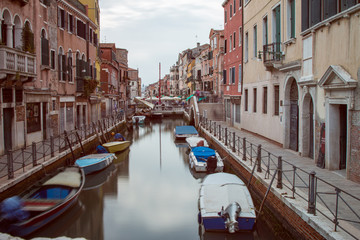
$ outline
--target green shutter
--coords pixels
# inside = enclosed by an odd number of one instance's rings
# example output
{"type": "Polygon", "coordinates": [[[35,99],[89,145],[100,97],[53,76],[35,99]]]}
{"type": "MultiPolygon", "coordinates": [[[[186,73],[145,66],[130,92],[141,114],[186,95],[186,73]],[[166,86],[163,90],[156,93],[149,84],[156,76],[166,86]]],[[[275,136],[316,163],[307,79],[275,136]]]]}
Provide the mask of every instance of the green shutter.
{"type": "Polygon", "coordinates": [[[291,38],[295,38],[295,0],[292,0],[291,3],[291,20],[290,18],[291,24],[291,38]]]}

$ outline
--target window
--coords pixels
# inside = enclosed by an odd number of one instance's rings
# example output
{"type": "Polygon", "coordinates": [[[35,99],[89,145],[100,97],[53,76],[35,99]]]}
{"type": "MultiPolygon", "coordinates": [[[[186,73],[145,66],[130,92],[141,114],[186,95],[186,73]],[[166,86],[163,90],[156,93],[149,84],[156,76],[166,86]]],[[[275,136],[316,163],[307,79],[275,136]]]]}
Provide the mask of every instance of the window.
{"type": "Polygon", "coordinates": [[[263,46],[268,45],[268,19],[266,15],[263,19],[263,46]]]}
{"type": "Polygon", "coordinates": [[[67,72],[66,65],[66,57],[63,52],[62,48],[59,49],[58,60],[58,77],[59,81],[65,81],[66,79],[66,70],[67,72]]]}
{"type": "Polygon", "coordinates": [[[41,32],[41,65],[45,66],[49,66],[49,42],[47,38],[46,37],[46,33],[44,29],[41,32]]]}
{"type": "Polygon", "coordinates": [[[74,19],[73,15],[69,14],[68,15],[68,31],[72,33],[74,33],[74,19]]]}
{"type": "Polygon", "coordinates": [[[226,117],[229,118],[231,117],[231,104],[230,99],[226,99],[226,117]]]}
{"type": "Polygon", "coordinates": [[[254,43],[253,41],[253,47],[254,45],[253,50],[253,55],[256,59],[257,55],[257,26],[256,24],[253,28],[253,35],[254,33],[253,39],[254,43]]]}
{"type": "Polygon", "coordinates": [[[58,8],[58,27],[63,28],[64,30],[65,26],[65,13],[64,9],[58,8]]]}
{"type": "Polygon", "coordinates": [[[242,6],[242,0],[239,0],[239,8],[243,7],[242,6]]]}
{"type": "Polygon", "coordinates": [[[257,90],[255,87],[253,90],[253,112],[256,112],[257,110],[257,90]]]}
{"type": "Polygon", "coordinates": [[[248,32],[246,32],[245,35],[245,52],[244,61],[247,62],[248,62],[248,32]]]}
{"type": "Polygon", "coordinates": [[[82,38],[86,40],[86,24],[84,24],[81,20],[77,20],[77,35],[82,38]]]}
{"type": "Polygon", "coordinates": [[[245,111],[248,111],[248,89],[245,89],[245,95],[244,93],[245,97],[244,95],[245,100],[245,104],[244,105],[245,111]]]}
{"type": "Polygon", "coordinates": [[[230,36],[229,40],[230,38],[229,43],[229,52],[233,51],[232,50],[232,35],[230,35],[230,36]]]}
{"type": "Polygon", "coordinates": [[[227,22],[227,11],[225,10],[224,15],[224,19],[226,25],[227,22]]]}
{"type": "Polygon", "coordinates": [[[230,19],[233,15],[232,5],[230,5],[230,11],[229,9],[230,15],[230,19]]]}
{"type": "Polygon", "coordinates": [[[235,104],[235,113],[236,111],[235,116],[235,121],[236,123],[240,123],[240,104],[235,104]]]}
{"type": "Polygon", "coordinates": [[[279,85],[275,85],[274,88],[274,115],[279,115],[279,85]]]}
{"type": "Polygon", "coordinates": [[[287,37],[288,39],[295,38],[295,0],[288,0],[287,5],[287,37]]]}
{"type": "Polygon", "coordinates": [[[235,50],[236,46],[236,32],[234,32],[233,37],[233,47],[235,50]]]}
{"type": "Polygon", "coordinates": [[[353,6],[359,3],[357,0],[322,0],[324,1],[316,0],[301,0],[301,11],[302,17],[301,15],[302,23],[301,21],[302,28],[302,32],[322,21],[353,6]]]}
{"type": "Polygon", "coordinates": [[[225,39],[224,44],[224,52],[226,55],[227,51],[227,39],[225,39]]]}
{"type": "Polygon", "coordinates": [[[55,50],[51,49],[53,50],[50,50],[50,65],[51,69],[55,69],[55,50]]]}
{"type": "Polygon", "coordinates": [[[224,68],[223,73],[223,84],[226,84],[226,80],[227,72],[224,68]]]}
{"type": "Polygon", "coordinates": [[[69,50],[68,55],[68,68],[67,70],[68,74],[68,78],[69,82],[73,82],[73,67],[72,69],[73,63],[72,58],[72,54],[71,50],[69,50]]]}
{"type": "Polygon", "coordinates": [[[234,16],[236,12],[236,0],[234,0],[233,4],[234,8],[234,16]]]}
{"type": "MultiPolygon", "coordinates": [[[[276,25],[272,24],[273,27],[271,28],[273,29],[272,34],[273,34],[272,37],[274,43],[276,43],[275,46],[275,52],[280,52],[281,50],[281,20],[280,9],[280,5],[278,5],[273,11],[273,22],[276,25]]],[[[276,54],[277,57],[280,57],[280,54],[276,54]]],[[[279,60],[278,58],[277,60],[279,60]]]]}
{"type": "Polygon", "coordinates": [[[239,46],[241,46],[242,42],[242,29],[240,26],[239,31],[239,46]]]}
{"type": "Polygon", "coordinates": [[[26,109],[27,127],[27,133],[29,133],[36,132],[41,130],[40,111],[40,103],[27,103],[26,105],[26,109]]]}
{"type": "Polygon", "coordinates": [[[234,67],[230,69],[232,73],[232,77],[231,80],[232,84],[235,84],[235,67],[234,67]]]}
{"type": "Polygon", "coordinates": [[[267,97],[268,93],[267,91],[267,87],[263,87],[263,113],[266,114],[267,112],[267,97]]]}

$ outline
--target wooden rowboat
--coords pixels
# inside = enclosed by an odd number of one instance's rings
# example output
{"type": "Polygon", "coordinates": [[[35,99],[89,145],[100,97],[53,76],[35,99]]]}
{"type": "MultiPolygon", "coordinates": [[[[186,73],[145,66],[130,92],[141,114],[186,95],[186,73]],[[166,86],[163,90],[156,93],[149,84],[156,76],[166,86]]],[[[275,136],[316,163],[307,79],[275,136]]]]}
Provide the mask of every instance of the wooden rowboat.
{"type": "Polygon", "coordinates": [[[111,141],[113,142],[104,143],[102,146],[106,148],[110,153],[113,153],[122,151],[126,149],[130,146],[131,142],[129,141],[111,141]]]}

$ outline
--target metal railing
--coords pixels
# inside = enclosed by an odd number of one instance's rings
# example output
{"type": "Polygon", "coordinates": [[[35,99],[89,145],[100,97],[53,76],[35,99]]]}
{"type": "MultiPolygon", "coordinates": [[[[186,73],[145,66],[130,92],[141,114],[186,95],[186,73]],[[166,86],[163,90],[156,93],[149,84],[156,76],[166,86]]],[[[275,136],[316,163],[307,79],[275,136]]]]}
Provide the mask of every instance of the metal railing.
{"type": "Polygon", "coordinates": [[[307,213],[316,215],[318,212],[334,224],[334,232],[339,228],[355,239],[359,239],[359,236],[355,236],[349,229],[349,223],[352,224],[351,228],[360,228],[360,199],[352,194],[316,176],[314,171],[310,172],[300,168],[288,161],[282,159],[282,156],[278,156],[262,148],[261,144],[255,144],[250,142],[244,137],[238,136],[235,131],[231,132],[228,128],[214,121],[209,120],[201,115],[201,126],[209,132],[212,136],[216,138],[235,154],[243,161],[250,161],[250,165],[255,164],[253,169],[259,172],[265,172],[265,179],[271,178],[277,173],[277,181],[276,188],[281,189],[285,188],[291,190],[290,199],[300,198],[308,203],[307,213]]]}
{"type": "Polygon", "coordinates": [[[0,178],[7,176],[10,179],[14,178],[14,172],[19,170],[25,172],[28,167],[34,167],[48,160],[56,154],[59,154],[79,144],[82,146],[83,141],[93,136],[98,132],[100,137],[107,138],[106,134],[108,134],[108,129],[112,128],[124,120],[124,115],[119,113],[115,116],[109,116],[100,120],[96,124],[93,122],[92,126],[86,125],[85,124],[80,127],[70,131],[62,133],[56,136],[50,136],[50,138],[39,142],[33,142],[30,146],[13,151],[9,150],[6,155],[0,157],[0,178]],[[101,132],[105,133],[101,134],[101,132]]]}

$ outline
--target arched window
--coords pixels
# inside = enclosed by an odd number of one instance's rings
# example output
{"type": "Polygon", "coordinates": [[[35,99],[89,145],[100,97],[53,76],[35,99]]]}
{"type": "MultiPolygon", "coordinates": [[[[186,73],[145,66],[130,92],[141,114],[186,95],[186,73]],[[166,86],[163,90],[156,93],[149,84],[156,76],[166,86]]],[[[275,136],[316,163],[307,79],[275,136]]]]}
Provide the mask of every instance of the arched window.
{"type": "Polygon", "coordinates": [[[22,45],[21,38],[22,28],[22,24],[19,16],[17,14],[14,19],[13,33],[13,37],[14,47],[20,49],[21,49],[22,45]]]}
{"type": "Polygon", "coordinates": [[[47,38],[45,29],[42,29],[41,34],[41,65],[45,66],[49,66],[49,40],[47,38]]]}
{"type": "Polygon", "coordinates": [[[34,36],[33,32],[32,31],[31,26],[29,21],[25,21],[24,28],[22,29],[22,33],[23,51],[24,51],[32,53],[35,53],[34,36]]]}
{"type": "Polygon", "coordinates": [[[67,72],[66,65],[66,57],[62,48],[62,47],[59,48],[58,61],[58,77],[59,81],[65,81],[66,79],[66,70],[67,72]]]}
{"type": "Polygon", "coordinates": [[[11,15],[9,11],[5,9],[2,16],[1,27],[1,42],[7,46],[9,47],[13,47],[13,42],[12,44],[13,39],[12,34],[12,30],[11,15]],[[9,30],[8,28],[9,26],[9,30]]]}

